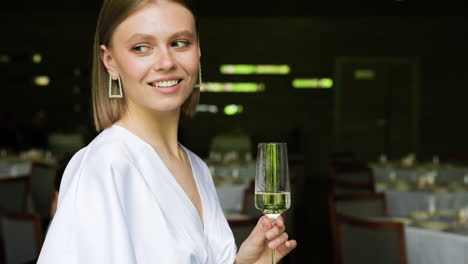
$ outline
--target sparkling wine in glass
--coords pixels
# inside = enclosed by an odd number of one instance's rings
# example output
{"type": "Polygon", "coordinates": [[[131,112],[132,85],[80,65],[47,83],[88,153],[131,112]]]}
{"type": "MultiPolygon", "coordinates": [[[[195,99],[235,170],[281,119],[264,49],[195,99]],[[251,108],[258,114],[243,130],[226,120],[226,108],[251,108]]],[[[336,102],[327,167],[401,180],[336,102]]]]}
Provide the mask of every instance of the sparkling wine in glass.
{"type": "MultiPolygon", "coordinates": [[[[279,215],[288,210],[291,204],[290,195],[289,175],[287,149],[287,143],[259,143],[256,165],[255,192],[255,207],[268,217],[272,222],[274,224],[279,215]]],[[[273,249],[272,256],[272,263],[276,264],[276,253],[273,249]]]]}

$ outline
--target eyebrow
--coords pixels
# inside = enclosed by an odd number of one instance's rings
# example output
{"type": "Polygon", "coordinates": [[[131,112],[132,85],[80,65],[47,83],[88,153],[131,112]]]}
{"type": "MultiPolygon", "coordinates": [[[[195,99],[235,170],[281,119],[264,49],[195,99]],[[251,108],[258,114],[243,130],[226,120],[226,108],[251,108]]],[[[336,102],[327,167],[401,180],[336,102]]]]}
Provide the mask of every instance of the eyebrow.
{"type": "MultiPolygon", "coordinates": [[[[141,33],[135,33],[126,41],[129,42],[129,43],[137,40],[149,41],[153,41],[157,38],[154,37],[154,35],[141,33]]],[[[191,31],[187,30],[182,30],[177,32],[171,35],[171,38],[186,37],[191,38],[195,38],[195,34],[191,31]]]]}

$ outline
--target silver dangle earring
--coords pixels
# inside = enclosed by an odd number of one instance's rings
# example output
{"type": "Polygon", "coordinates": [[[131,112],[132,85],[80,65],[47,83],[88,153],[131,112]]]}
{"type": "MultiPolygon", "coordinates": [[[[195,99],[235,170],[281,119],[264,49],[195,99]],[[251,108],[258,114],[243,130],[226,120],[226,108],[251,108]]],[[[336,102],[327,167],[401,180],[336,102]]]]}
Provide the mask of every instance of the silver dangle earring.
{"type": "Polygon", "coordinates": [[[202,77],[201,66],[201,62],[199,65],[198,76],[198,80],[194,87],[197,88],[202,88],[202,77]]]}
{"type": "Polygon", "coordinates": [[[123,98],[123,93],[121,81],[120,75],[118,74],[115,75],[109,74],[109,86],[108,97],[111,98],[123,98]],[[112,94],[112,82],[113,80],[117,80],[119,89],[119,93],[117,94],[112,94]]]}

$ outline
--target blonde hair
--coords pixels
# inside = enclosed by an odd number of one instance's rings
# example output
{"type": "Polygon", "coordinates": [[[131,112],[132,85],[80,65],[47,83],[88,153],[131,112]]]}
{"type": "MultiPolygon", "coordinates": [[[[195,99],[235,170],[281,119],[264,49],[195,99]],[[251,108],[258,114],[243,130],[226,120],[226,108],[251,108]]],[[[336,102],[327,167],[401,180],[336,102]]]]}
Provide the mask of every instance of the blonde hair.
{"type": "MultiPolygon", "coordinates": [[[[155,1],[153,0],[104,0],[98,18],[94,40],[93,53],[92,76],[92,98],[94,122],[96,130],[99,132],[119,120],[126,110],[126,102],[122,99],[110,99],[108,96],[109,75],[101,59],[101,52],[100,45],[103,44],[109,46],[113,34],[117,26],[131,14],[146,5],[155,1]]],[[[200,93],[199,88],[194,88],[191,94],[183,104],[180,111],[187,116],[191,117],[195,115],[200,93]]],[[[196,20],[195,14],[190,1],[184,0],[170,0],[180,4],[190,10],[196,20]]]]}

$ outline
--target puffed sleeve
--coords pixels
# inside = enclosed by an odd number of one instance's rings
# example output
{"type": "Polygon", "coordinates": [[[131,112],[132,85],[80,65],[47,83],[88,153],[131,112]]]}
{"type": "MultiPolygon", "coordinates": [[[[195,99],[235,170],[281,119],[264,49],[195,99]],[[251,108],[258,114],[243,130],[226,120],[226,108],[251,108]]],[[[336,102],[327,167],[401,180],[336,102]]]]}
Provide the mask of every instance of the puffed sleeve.
{"type": "Polygon", "coordinates": [[[127,227],[125,210],[123,208],[116,182],[121,181],[122,177],[129,177],[131,169],[123,165],[124,161],[116,160],[108,153],[94,153],[93,158],[82,158],[80,165],[72,164],[73,169],[67,170],[64,178],[70,181],[69,186],[60,195],[58,209],[50,227],[38,262],[40,264],[61,264],[65,263],[88,264],[130,264],[137,263],[131,239],[127,227]]]}

